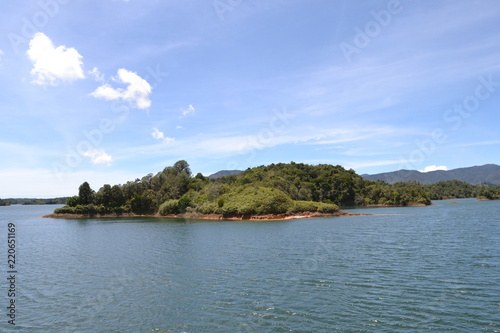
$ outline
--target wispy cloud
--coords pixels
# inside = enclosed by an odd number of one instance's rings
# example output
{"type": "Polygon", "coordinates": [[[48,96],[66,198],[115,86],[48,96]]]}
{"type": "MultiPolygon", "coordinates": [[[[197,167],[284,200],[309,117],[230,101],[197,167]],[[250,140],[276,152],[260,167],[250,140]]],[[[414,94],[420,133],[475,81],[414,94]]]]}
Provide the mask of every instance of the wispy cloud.
{"type": "Polygon", "coordinates": [[[153,128],[153,132],[151,133],[152,137],[158,140],[160,140],[164,138],[164,133],[160,131],[156,128],[153,128]]]}
{"type": "Polygon", "coordinates": [[[195,109],[193,105],[189,105],[186,109],[182,108],[180,109],[181,111],[181,116],[178,118],[180,119],[190,115],[193,115],[195,113],[195,109]]]}
{"type": "Polygon", "coordinates": [[[450,145],[449,148],[461,148],[479,146],[498,145],[500,145],[500,140],[494,140],[490,141],[475,142],[460,144],[454,145],[450,145]]]}
{"type": "Polygon", "coordinates": [[[127,88],[113,88],[110,84],[105,84],[99,87],[94,92],[90,93],[93,97],[100,98],[107,100],[114,100],[121,99],[127,101],[137,108],[142,109],[148,109],[151,105],[150,96],[152,92],[152,87],[148,82],[135,73],[122,68],[117,71],[117,76],[114,80],[119,83],[126,84],[127,88]]]}
{"type": "Polygon", "coordinates": [[[153,128],[153,132],[151,133],[152,137],[159,141],[161,141],[165,144],[171,143],[175,141],[175,138],[169,137],[165,137],[164,133],[157,129],[158,128],[153,128]]]}
{"type": "Polygon", "coordinates": [[[285,147],[289,145],[313,145],[319,147],[325,147],[343,142],[367,142],[386,137],[397,135],[398,129],[380,128],[344,131],[337,128],[325,128],[319,129],[315,127],[300,128],[291,127],[288,131],[276,132],[259,132],[247,135],[235,132],[221,132],[209,134],[200,134],[196,136],[176,140],[169,145],[164,145],[165,139],[163,132],[153,130],[151,135],[162,142],[161,144],[138,146],[124,149],[120,153],[120,159],[135,159],[139,156],[150,156],[165,155],[187,159],[206,157],[212,157],[225,158],[245,154],[275,147],[285,147]]]}
{"type": "Polygon", "coordinates": [[[51,40],[44,33],[36,33],[29,43],[29,48],[27,52],[28,57],[33,64],[33,68],[30,73],[34,78],[32,81],[33,84],[42,85],[58,85],[60,81],[69,82],[84,78],[82,57],[76,49],[63,46],[55,47],[51,40]]]}
{"type": "Polygon", "coordinates": [[[381,160],[377,161],[359,162],[348,162],[344,163],[345,167],[347,168],[351,168],[355,170],[360,169],[372,167],[383,166],[393,165],[402,164],[401,160],[381,160]]]}
{"type": "Polygon", "coordinates": [[[93,69],[87,72],[87,74],[92,76],[93,77],[95,81],[100,82],[104,82],[105,78],[104,74],[100,73],[99,69],[96,67],[93,68],[93,69]]]}

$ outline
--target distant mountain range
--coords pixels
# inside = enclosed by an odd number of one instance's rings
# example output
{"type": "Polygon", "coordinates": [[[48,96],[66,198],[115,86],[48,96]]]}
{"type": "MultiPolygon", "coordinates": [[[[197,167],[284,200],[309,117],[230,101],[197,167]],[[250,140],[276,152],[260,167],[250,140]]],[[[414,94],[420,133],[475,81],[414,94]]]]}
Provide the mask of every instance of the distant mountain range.
{"type": "Polygon", "coordinates": [[[374,181],[381,180],[390,183],[412,181],[417,181],[423,184],[433,184],[441,181],[456,180],[463,181],[475,185],[487,184],[490,185],[500,185],[500,165],[488,164],[486,165],[461,168],[445,171],[440,170],[428,172],[425,173],[413,170],[402,170],[391,172],[369,175],[365,174],[361,176],[365,179],[374,181]]]}
{"type": "Polygon", "coordinates": [[[241,170],[221,170],[207,177],[210,179],[216,179],[225,176],[236,175],[242,172],[241,170]]]}

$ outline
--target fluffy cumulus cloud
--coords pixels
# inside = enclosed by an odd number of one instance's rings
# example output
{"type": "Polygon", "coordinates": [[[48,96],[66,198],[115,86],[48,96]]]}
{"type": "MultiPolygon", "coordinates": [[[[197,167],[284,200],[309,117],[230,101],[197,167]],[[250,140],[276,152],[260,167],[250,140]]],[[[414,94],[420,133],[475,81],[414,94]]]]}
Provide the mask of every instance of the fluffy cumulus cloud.
{"type": "Polygon", "coordinates": [[[193,105],[189,105],[186,109],[181,108],[182,113],[180,117],[181,118],[188,116],[195,113],[195,107],[194,109],[193,105]]]}
{"type": "Polygon", "coordinates": [[[440,170],[445,171],[446,171],[449,169],[445,166],[441,166],[431,165],[426,167],[422,170],[417,170],[424,173],[434,171],[440,170]]]}
{"type": "Polygon", "coordinates": [[[150,96],[152,92],[152,87],[148,82],[135,73],[124,69],[118,69],[117,76],[114,80],[119,83],[127,85],[127,88],[113,88],[110,84],[105,84],[99,87],[93,92],[90,94],[94,97],[109,100],[114,100],[121,99],[127,101],[137,108],[142,109],[146,109],[150,107],[151,103],[150,96]]]}
{"type": "Polygon", "coordinates": [[[82,57],[76,49],[63,46],[55,47],[52,41],[44,33],[36,33],[29,43],[29,48],[27,52],[27,56],[33,64],[33,68],[31,74],[33,78],[32,83],[40,85],[56,85],[62,82],[71,82],[76,80],[85,78],[83,67],[82,57]]]}
{"type": "Polygon", "coordinates": [[[84,157],[90,157],[92,164],[98,165],[96,164],[106,164],[107,166],[111,166],[112,162],[112,156],[108,154],[103,150],[94,149],[84,153],[84,157]]]}

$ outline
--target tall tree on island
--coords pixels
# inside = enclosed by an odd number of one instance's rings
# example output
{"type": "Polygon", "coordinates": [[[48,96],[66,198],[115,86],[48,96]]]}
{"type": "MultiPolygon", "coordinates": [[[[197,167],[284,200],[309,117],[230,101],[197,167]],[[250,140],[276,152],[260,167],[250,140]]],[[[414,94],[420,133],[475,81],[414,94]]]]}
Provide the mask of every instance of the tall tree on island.
{"type": "Polygon", "coordinates": [[[94,201],[95,192],[91,189],[89,184],[88,182],[84,182],[79,188],[79,202],[81,205],[85,205],[92,204],[94,201]]]}

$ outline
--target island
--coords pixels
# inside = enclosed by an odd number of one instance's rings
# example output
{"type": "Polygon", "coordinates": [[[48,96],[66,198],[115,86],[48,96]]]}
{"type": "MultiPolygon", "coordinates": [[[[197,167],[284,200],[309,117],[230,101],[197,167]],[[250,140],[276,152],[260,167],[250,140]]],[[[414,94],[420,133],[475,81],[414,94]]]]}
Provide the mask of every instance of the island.
{"type": "Polygon", "coordinates": [[[45,217],[75,218],[133,216],[148,216],[238,220],[307,218],[312,217],[352,215],[341,210],[340,207],[383,206],[426,206],[431,204],[431,200],[459,196],[463,194],[467,197],[477,194],[479,188],[463,182],[452,181],[429,185],[423,185],[414,181],[389,184],[385,182],[365,180],[353,170],[347,170],[341,166],[325,164],[313,165],[292,162],[274,164],[250,168],[241,172],[218,177],[206,177],[199,173],[193,176],[188,163],[182,160],[156,174],[149,174],[140,179],[117,185],[105,184],[96,193],[86,181],[79,187],[77,196],[69,197],[66,202],[66,206],[59,208],[45,217]]]}

